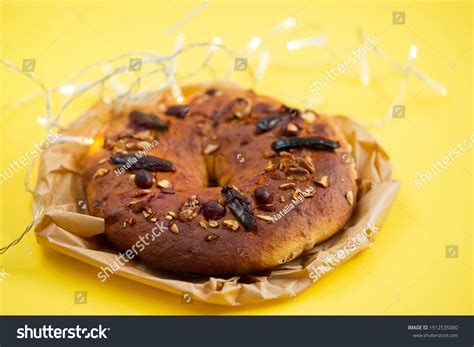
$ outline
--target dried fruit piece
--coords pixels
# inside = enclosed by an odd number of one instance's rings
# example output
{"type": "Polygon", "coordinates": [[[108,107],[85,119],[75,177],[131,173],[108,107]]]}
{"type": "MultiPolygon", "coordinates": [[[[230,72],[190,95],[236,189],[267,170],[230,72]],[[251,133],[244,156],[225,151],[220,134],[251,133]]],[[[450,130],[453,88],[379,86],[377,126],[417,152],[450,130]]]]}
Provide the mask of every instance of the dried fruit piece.
{"type": "Polygon", "coordinates": [[[199,214],[200,208],[200,201],[198,200],[196,195],[193,195],[185,201],[180,208],[179,215],[179,219],[183,222],[187,222],[192,220],[199,214]]]}
{"type": "Polygon", "coordinates": [[[145,189],[152,187],[154,181],[153,180],[153,175],[149,172],[147,170],[141,169],[136,172],[134,181],[136,185],[140,188],[145,189]]]}
{"type": "Polygon", "coordinates": [[[184,118],[191,113],[190,112],[188,105],[172,105],[168,107],[165,113],[167,115],[176,116],[174,117],[180,118],[184,118]]]}
{"type": "Polygon", "coordinates": [[[315,150],[330,150],[335,149],[340,147],[339,143],[334,141],[313,137],[294,137],[290,138],[285,138],[277,140],[271,144],[274,151],[288,150],[294,148],[300,148],[304,147],[309,148],[315,150]]]}
{"type": "Polygon", "coordinates": [[[224,186],[221,191],[227,205],[232,212],[240,223],[242,224],[246,231],[254,230],[257,225],[255,216],[253,214],[252,207],[249,200],[239,192],[235,189],[228,186],[224,186]]]}
{"type": "Polygon", "coordinates": [[[346,199],[350,206],[351,205],[352,207],[354,200],[353,192],[352,191],[348,191],[345,195],[346,199]]]}
{"type": "Polygon", "coordinates": [[[168,160],[153,156],[140,156],[140,154],[131,154],[124,154],[111,157],[110,163],[116,165],[125,165],[133,169],[144,169],[153,172],[167,172],[176,170],[175,166],[168,160]]]}
{"type": "Polygon", "coordinates": [[[94,173],[93,178],[95,179],[99,177],[102,177],[109,173],[109,170],[104,168],[100,168],[94,173]]]}
{"type": "Polygon", "coordinates": [[[269,204],[273,198],[273,194],[270,190],[263,186],[260,186],[255,189],[254,193],[254,197],[257,203],[260,204],[269,204]]]}
{"type": "Polygon", "coordinates": [[[321,176],[323,177],[318,177],[313,179],[314,182],[319,185],[325,188],[327,188],[329,185],[329,181],[328,176],[321,176]]]}
{"type": "Polygon", "coordinates": [[[233,220],[225,220],[224,219],[223,224],[226,228],[230,230],[235,231],[239,228],[239,223],[237,221],[233,220]]]}
{"type": "Polygon", "coordinates": [[[216,201],[214,200],[210,200],[204,204],[203,209],[203,214],[206,219],[216,220],[220,219],[225,216],[226,212],[225,207],[216,201]]]}
{"type": "Polygon", "coordinates": [[[206,90],[205,94],[211,96],[215,95],[217,91],[218,90],[214,88],[210,88],[206,90]]]}
{"type": "Polygon", "coordinates": [[[134,110],[129,115],[130,122],[134,125],[138,127],[142,127],[156,130],[161,131],[167,130],[169,128],[169,124],[161,119],[157,116],[151,113],[146,114],[140,111],[134,110]]]}

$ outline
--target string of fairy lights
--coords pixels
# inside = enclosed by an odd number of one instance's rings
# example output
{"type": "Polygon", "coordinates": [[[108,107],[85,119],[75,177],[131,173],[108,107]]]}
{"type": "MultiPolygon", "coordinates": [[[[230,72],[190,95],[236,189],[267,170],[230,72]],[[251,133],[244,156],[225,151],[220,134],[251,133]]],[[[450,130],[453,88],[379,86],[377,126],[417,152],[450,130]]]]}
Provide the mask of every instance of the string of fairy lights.
{"type": "MultiPolygon", "coordinates": [[[[62,85],[49,89],[34,72],[25,72],[10,61],[0,60],[0,64],[17,74],[25,76],[38,87],[37,91],[15,102],[1,106],[2,111],[16,110],[40,97],[44,97],[44,113],[36,118],[37,122],[49,132],[64,129],[60,121],[66,110],[79,98],[89,92],[94,91],[101,99],[105,107],[130,101],[144,99],[169,89],[177,103],[183,103],[184,99],[180,86],[187,80],[211,68],[213,59],[217,52],[224,52],[229,58],[229,68],[223,78],[230,79],[235,66],[235,59],[251,59],[256,63],[247,65],[245,70],[251,79],[253,87],[262,81],[271,63],[271,51],[266,43],[298,25],[295,17],[288,17],[262,35],[251,37],[244,49],[236,51],[224,45],[222,37],[214,37],[212,42],[185,44],[185,34],[177,34],[172,51],[169,55],[162,55],[150,52],[127,52],[104,62],[96,62],[82,68],[71,75],[62,85]],[[182,74],[178,74],[178,58],[184,54],[199,48],[207,48],[206,56],[195,70],[182,74]],[[129,74],[132,59],[138,59],[140,66],[149,66],[151,70],[137,72],[133,81],[126,83],[120,79],[122,74],[129,74]],[[82,81],[81,78],[92,71],[100,71],[101,77],[91,81],[82,81]],[[53,112],[52,99],[56,95],[63,99],[58,110],[53,112]],[[112,95],[105,95],[106,85],[108,93],[112,95]],[[120,62],[128,60],[127,64],[120,62]],[[142,83],[148,79],[148,84],[142,83]]],[[[408,59],[406,63],[397,62],[378,47],[374,47],[372,53],[397,71],[402,73],[400,86],[386,115],[370,124],[380,128],[392,120],[392,105],[402,105],[406,97],[409,79],[413,76],[421,81],[437,95],[446,97],[448,89],[416,68],[415,63],[418,53],[418,47],[413,43],[409,48],[408,59]]],[[[286,41],[285,46],[288,51],[303,51],[309,47],[320,47],[328,52],[332,52],[325,33],[321,31],[315,36],[286,41]]],[[[368,56],[363,54],[358,61],[359,85],[366,87],[371,84],[372,78],[368,56]]],[[[0,249],[0,255],[19,242],[33,228],[43,214],[44,206],[42,206],[19,237],[0,249]]],[[[94,139],[89,137],[63,135],[58,133],[55,142],[76,143],[87,146],[94,144],[94,139]]],[[[30,162],[24,183],[25,189],[39,199],[30,185],[35,162],[35,158],[30,162]]],[[[356,48],[361,47],[368,38],[367,34],[359,30],[359,43],[356,48]]],[[[86,111],[78,118],[89,117],[99,112],[101,108],[86,111]]],[[[303,98],[298,100],[307,105],[312,103],[303,98]]],[[[327,57],[335,57],[332,53],[327,57]]]]}

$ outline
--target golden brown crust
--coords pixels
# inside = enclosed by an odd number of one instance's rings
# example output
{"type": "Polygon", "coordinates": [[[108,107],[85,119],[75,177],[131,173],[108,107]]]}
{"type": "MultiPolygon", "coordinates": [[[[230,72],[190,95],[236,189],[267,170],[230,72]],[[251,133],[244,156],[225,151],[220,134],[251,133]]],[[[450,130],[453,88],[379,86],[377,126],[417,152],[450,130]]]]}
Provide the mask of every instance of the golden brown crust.
{"type": "Polygon", "coordinates": [[[126,106],[110,124],[104,135],[104,146],[93,146],[86,160],[83,178],[91,214],[105,219],[106,238],[121,252],[130,249],[149,234],[145,247],[138,252],[138,257],[153,267],[174,272],[210,275],[236,275],[264,270],[287,262],[333,235],[342,228],[352,214],[357,195],[355,171],[342,154],[351,151],[350,147],[329,119],[312,113],[303,116],[272,99],[257,95],[253,92],[219,86],[217,91],[198,90],[187,98],[190,114],[183,119],[163,114],[174,101],[168,95],[144,103],[126,106]],[[130,176],[137,173],[132,168],[117,176],[114,172],[119,167],[109,162],[110,157],[124,152],[135,152],[155,138],[159,141],[147,154],[169,160],[177,169],[172,172],[157,172],[153,186],[147,190],[138,188],[130,176]],[[211,200],[222,200],[221,190],[223,185],[235,186],[251,202],[253,213],[257,218],[257,229],[247,232],[227,206],[225,216],[217,220],[218,228],[211,227],[203,214],[203,204],[211,200]],[[272,158],[263,158],[272,154],[271,144],[276,140],[293,134],[295,128],[282,121],[275,129],[256,135],[256,121],[268,116],[272,112],[283,112],[287,120],[296,126],[297,136],[316,137],[337,141],[340,145],[339,149],[322,151],[305,148],[278,153],[272,158]],[[166,131],[151,131],[129,124],[129,113],[133,110],[154,114],[170,124],[166,131]],[[273,193],[272,206],[258,207],[252,192],[261,185],[273,193]],[[292,201],[296,190],[311,192],[311,187],[315,188],[311,195],[292,201]],[[162,231],[156,228],[156,223],[163,223],[169,229],[162,231]],[[211,175],[217,186],[207,186],[211,175]],[[200,204],[195,208],[191,196],[195,196],[200,204]],[[165,186],[170,182],[171,188],[157,187],[159,181],[165,186]],[[245,102],[235,103],[241,97],[245,102]],[[167,217],[169,210],[174,217],[167,217]]]}

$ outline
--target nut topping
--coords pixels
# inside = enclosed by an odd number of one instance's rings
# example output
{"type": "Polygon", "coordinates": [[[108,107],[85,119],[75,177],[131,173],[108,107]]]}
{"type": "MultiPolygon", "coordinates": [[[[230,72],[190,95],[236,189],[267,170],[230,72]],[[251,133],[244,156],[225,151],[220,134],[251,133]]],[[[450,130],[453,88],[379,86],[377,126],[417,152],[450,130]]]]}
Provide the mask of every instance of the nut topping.
{"type": "Polygon", "coordinates": [[[171,188],[172,186],[170,181],[168,180],[161,180],[157,182],[157,186],[160,188],[171,188]]]}
{"type": "Polygon", "coordinates": [[[348,191],[345,195],[346,199],[350,206],[351,205],[352,207],[354,200],[353,192],[352,191],[348,191]]]}
{"type": "Polygon", "coordinates": [[[199,214],[200,208],[200,201],[198,200],[196,195],[193,195],[184,202],[180,208],[179,215],[179,219],[183,222],[187,222],[192,220],[199,214]]]}
{"type": "Polygon", "coordinates": [[[297,163],[302,167],[308,170],[310,173],[314,173],[315,171],[315,167],[311,157],[308,155],[307,155],[303,158],[299,158],[297,159],[297,163]]]}
{"type": "Polygon", "coordinates": [[[171,223],[170,229],[173,233],[177,234],[179,233],[179,229],[177,225],[178,224],[173,223],[172,225],[171,223]]]}
{"type": "Polygon", "coordinates": [[[230,230],[235,231],[239,228],[239,223],[237,221],[233,220],[225,220],[224,219],[223,224],[226,228],[230,230]]]}
{"type": "Polygon", "coordinates": [[[272,151],[267,151],[263,153],[263,158],[268,159],[275,157],[276,153],[272,151]]]}
{"type": "Polygon", "coordinates": [[[219,224],[218,222],[214,220],[210,220],[208,223],[209,227],[216,228],[220,225],[219,224]]]}
{"type": "Polygon", "coordinates": [[[94,173],[93,178],[95,179],[99,177],[102,177],[109,173],[109,170],[104,168],[100,168],[94,173]]]}
{"type": "Polygon", "coordinates": [[[305,120],[306,122],[311,123],[312,123],[316,120],[317,116],[314,112],[310,110],[307,110],[302,113],[301,118],[305,120]]]}
{"type": "Polygon", "coordinates": [[[286,130],[286,134],[289,136],[294,136],[298,135],[299,129],[295,124],[291,123],[290,122],[287,126],[286,130]]]}
{"type": "Polygon", "coordinates": [[[279,188],[285,190],[290,189],[296,186],[296,185],[297,184],[293,183],[289,182],[291,183],[286,183],[279,186],[279,188]]]}
{"type": "Polygon", "coordinates": [[[220,145],[218,144],[208,144],[204,150],[204,154],[208,155],[216,151],[220,148],[220,145]]]}
{"type": "Polygon", "coordinates": [[[271,162],[270,161],[265,169],[266,172],[271,172],[276,170],[276,165],[273,163],[271,162]]]}
{"type": "Polygon", "coordinates": [[[146,195],[152,192],[150,191],[152,190],[147,189],[143,189],[141,190],[135,191],[130,194],[131,197],[141,197],[146,195]]]}
{"type": "Polygon", "coordinates": [[[265,221],[270,222],[272,221],[272,217],[267,215],[256,215],[256,217],[260,219],[265,221]]]}
{"type": "Polygon", "coordinates": [[[212,241],[217,240],[219,237],[219,235],[215,234],[210,234],[206,236],[205,239],[205,240],[209,242],[212,241]]]}
{"type": "Polygon", "coordinates": [[[287,174],[287,178],[291,180],[295,180],[303,182],[309,179],[310,175],[310,172],[306,169],[302,167],[293,167],[288,169],[286,172],[287,174]]]}
{"type": "Polygon", "coordinates": [[[317,184],[325,188],[327,188],[329,185],[329,181],[328,176],[321,176],[323,177],[314,178],[313,181],[317,184]]]}

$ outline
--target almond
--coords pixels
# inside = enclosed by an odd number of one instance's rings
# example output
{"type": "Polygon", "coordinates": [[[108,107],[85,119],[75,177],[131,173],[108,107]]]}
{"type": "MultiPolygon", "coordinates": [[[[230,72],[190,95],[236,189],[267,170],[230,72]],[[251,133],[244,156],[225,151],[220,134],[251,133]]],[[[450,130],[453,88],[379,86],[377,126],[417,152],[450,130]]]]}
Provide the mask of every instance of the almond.
{"type": "Polygon", "coordinates": [[[216,151],[220,148],[220,145],[218,144],[208,144],[204,150],[204,154],[208,155],[216,151]]]}
{"type": "Polygon", "coordinates": [[[346,199],[350,206],[351,205],[352,207],[354,200],[353,202],[354,198],[353,193],[352,191],[348,191],[345,195],[346,199]]]}
{"type": "Polygon", "coordinates": [[[224,220],[223,223],[226,228],[230,230],[235,231],[239,228],[239,223],[237,221],[233,220],[224,220]]]}
{"type": "Polygon", "coordinates": [[[290,189],[296,186],[296,185],[297,184],[293,183],[289,182],[291,183],[286,183],[279,186],[279,188],[285,190],[290,189]]]}
{"type": "Polygon", "coordinates": [[[168,180],[160,180],[159,182],[158,180],[157,186],[161,188],[171,188],[172,186],[170,181],[168,180]]]}
{"type": "Polygon", "coordinates": [[[100,168],[94,173],[93,177],[94,179],[100,177],[102,177],[109,173],[109,170],[104,168],[100,168]]]}
{"type": "Polygon", "coordinates": [[[179,233],[179,229],[177,225],[174,223],[172,224],[171,225],[170,229],[173,233],[177,234],[179,233]]]}
{"type": "Polygon", "coordinates": [[[256,215],[256,217],[260,219],[265,221],[270,222],[272,221],[272,217],[271,217],[267,215],[256,215]]]}
{"type": "Polygon", "coordinates": [[[321,176],[323,177],[314,178],[313,181],[317,184],[325,188],[326,188],[330,185],[329,184],[328,176],[321,176]]]}

